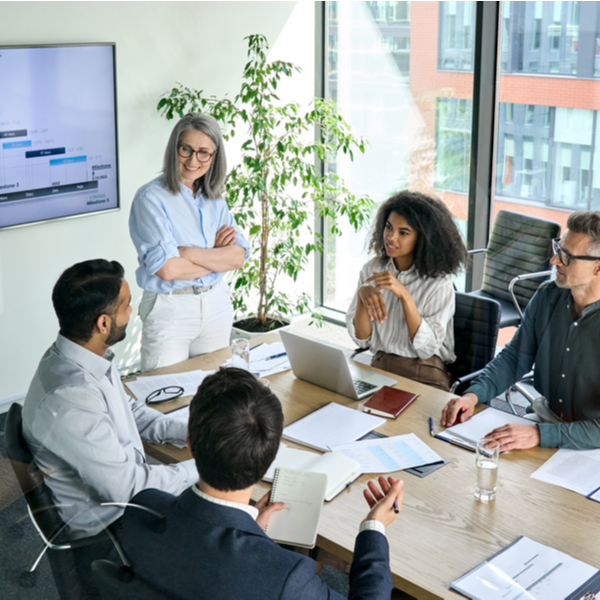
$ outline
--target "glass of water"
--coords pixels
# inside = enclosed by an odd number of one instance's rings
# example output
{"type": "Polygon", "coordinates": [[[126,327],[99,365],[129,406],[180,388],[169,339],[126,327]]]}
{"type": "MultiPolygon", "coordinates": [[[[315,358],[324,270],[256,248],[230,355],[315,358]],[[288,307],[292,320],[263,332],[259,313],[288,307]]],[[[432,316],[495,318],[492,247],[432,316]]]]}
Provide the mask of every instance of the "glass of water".
{"type": "Polygon", "coordinates": [[[476,482],[475,497],[482,502],[487,502],[494,499],[496,495],[499,455],[499,444],[496,440],[483,438],[477,443],[476,454],[476,482]]]}
{"type": "Polygon", "coordinates": [[[250,348],[248,339],[240,338],[236,338],[231,342],[232,360],[232,366],[244,369],[249,371],[249,354],[250,348]]]}

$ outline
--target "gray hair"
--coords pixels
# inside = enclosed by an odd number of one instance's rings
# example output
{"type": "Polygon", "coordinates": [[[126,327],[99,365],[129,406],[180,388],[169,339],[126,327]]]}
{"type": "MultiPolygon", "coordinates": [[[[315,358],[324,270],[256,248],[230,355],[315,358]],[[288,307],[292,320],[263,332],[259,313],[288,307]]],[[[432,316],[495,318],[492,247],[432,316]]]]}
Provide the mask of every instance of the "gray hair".
{"type": "Polygon", "coordinates": [[[571,231],[575,233],[585,234],[591,238],[591,242],[588,249],[592,256],[600,256],[600,211],[578,211],[570,214],[567,221],[567,228],[571,231]]]}
{"type": "Polygon", "coordinates": [[[181,135],[188,130],[196,130],[205,133],[213,142],[215,153],[208,171],[201,177],[194,182],[194,193],[200,191],[205,198],[212,199],[222,198],[227,167],[222,134],[218,123],[212,116],[200,113],[189,113],[180,119],[171,132],[165,151],[163,165],[163,174],[166,187],[174,194],[180,193],[180,168],[178,158],[178,147],[181,135]]]}

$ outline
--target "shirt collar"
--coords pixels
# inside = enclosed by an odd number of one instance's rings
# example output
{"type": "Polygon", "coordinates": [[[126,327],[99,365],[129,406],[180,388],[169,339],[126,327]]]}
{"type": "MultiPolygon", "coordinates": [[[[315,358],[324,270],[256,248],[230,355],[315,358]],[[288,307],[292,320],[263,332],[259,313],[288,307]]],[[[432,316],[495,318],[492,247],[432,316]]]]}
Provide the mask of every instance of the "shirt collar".
{"type": "Polygon", "coordinates": [[[258,509],[250,505],[233,502],[217,498],[209,495],[200,490],[197,485],[193,485],[192,488],[193,492],[203,499],[212,503],[237,509],[247,513],[249,515],[256,521],[259,513],[258,509]]]}
{"type": "Polygon", "coordinates": [[[416,272],[416,268],[414,262],[409,269],[401,272],[398,270],[395,264],[394,259],[390,257],[388,260],[386,267],[397,279],[399,277],[404,278],[408,276],[412,276],[416,272]]]}
{"type": "Polygon", "coordinates": [[[600,309],[600,300],[597,301],[585,307],[582,312],[582,316],[586,316],[588,314],[592,312],[594,312],[600,309]]]}
{"type": "Polygon", "coordinates": [[[56,346],[59,352],[76,363],[85,370],[89,372],[98,380],[105,376],[111,367],[114,354],[111,349],[107,349],[106,353],[101,357],[80,345],[66,338],[60,334],[57,334],[56,346]]]}

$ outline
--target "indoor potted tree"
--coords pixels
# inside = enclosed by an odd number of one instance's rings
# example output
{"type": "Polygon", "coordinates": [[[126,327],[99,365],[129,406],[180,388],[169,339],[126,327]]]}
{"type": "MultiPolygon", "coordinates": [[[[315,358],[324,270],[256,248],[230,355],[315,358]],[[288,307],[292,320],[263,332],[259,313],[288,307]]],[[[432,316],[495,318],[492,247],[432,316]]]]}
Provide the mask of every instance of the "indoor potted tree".
{"type": "Polygon", "coordinates": [[[356,197],[335,173],[321,170],[325,160],[335,160],[339,150],[351,156],[354,149],[364,153],[365,140],[353,134],[334,103],[316,97],[308,110],[303,111],[297,103],[282,103],[276,94],[278,82],[299,69],[287,61],[267,61],[268,42],[263,35],[250,35],[248,39],[248,61],[243,72],[241,88],[234,100],[216,98],[179,84],[160,98],[157,108],[168,120],[194,110],[210,114],[222,124],[225,140],[243,132],[247,136],[241,145],[242,162],[231,170],[226,181],[226,198],[237,223],[248,235],[252,253],[243,268],[235,273],[231,298],[237,315],[245,314],[246,318],[233,324],[248,331],[263,332],[277,326],[281,318],[310,310],[311,298],[307,293],[292,295],[277,289],[276,283],[282,274],[296,281],[312,254],[323,252],[322,236],[310,227],[316,215],[322,218],[333,235],[339,234],[338,219],[343,215],[355,229],[369,224],[373,201],[368,196],[356,197]],[[302,228],[315,234],[308,243],[300,244],[302,228]],[[249,303],[255,297],[255,310],[249,309],[249,303]],[[317,135],[309,135],[316,129],[317,135]]]}

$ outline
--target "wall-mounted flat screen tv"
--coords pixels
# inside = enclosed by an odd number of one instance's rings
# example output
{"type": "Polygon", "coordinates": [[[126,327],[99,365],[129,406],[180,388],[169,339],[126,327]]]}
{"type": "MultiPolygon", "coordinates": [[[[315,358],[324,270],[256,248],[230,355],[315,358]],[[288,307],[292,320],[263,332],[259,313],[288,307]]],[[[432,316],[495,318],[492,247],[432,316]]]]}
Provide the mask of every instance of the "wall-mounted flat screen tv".
{"type": "Polygon", "coordinates": [[[115,45],[111,43],[90,44],[0,47],[0,229],[119,209],[115,65],[115,45]]]}

